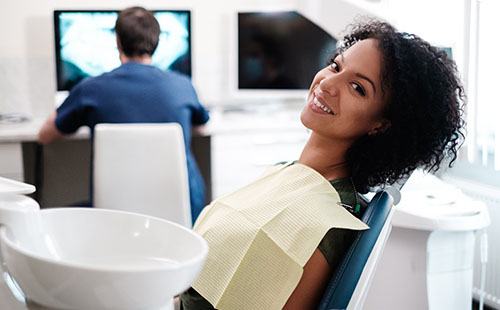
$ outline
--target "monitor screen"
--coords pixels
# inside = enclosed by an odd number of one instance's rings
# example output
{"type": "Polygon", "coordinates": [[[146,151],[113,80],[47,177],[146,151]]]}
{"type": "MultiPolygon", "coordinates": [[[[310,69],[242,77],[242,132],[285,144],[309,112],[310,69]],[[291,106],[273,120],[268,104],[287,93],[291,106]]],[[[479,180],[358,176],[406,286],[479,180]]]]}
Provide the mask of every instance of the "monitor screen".
{"type": "MultiPolygon", "coordinates": [[[[57,87],[59,91],[69,90],[84,78],[99,75],[118,67],[120,63],[114,28],[119,11],[105,10],[93,10],[79,11],[59,10],[54,12],[55,47],[57,78],[57,87]]],[[[153,12],[160,25],[161,30],[159,44],[153,56],[153,64],[163,70],[174,70],[191,76],[191,49],[190,26],[190,12],[175,10],[158,10],[153,12]]]]}
{"type": "Polygon", "coordinates": [[[259,89],[292,90],[308,89],[316,72],[324,68],[335,51],[337,40],[317,25],[298,12],[252,12],[238,13],[238,89],[259,89]]]}

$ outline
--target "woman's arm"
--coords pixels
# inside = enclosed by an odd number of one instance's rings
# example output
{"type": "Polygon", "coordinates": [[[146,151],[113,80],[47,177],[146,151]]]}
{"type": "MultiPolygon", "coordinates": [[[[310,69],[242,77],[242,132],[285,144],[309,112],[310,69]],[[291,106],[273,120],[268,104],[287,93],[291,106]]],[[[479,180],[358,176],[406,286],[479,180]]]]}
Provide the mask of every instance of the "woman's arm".
{"type": "Polygon", "coordinates": [[[320,301],[331,274],[331,269],[326,259],[318,248],[316,249],[311,257],[304,267],[304,272],[297,286],[288,300],[283,309],[289,310],[300,309],[302,310],[307,309],[316,309],[320,301]]]}

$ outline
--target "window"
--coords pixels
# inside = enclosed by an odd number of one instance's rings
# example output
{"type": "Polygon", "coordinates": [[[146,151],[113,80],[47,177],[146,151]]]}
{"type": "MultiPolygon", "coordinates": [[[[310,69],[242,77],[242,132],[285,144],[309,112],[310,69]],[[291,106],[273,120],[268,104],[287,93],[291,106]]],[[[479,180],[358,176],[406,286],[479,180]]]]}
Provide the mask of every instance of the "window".
{"type": "Polygon", "coordinates": [[[500,89],[500,56],[498,47],[500,46],[500,1],[494,0],[470,0],[470,20],[465,22],[470,22],[469,69],[467,91],[468,98],[467,121],[466,156],[462,156],[462,162],[458,163],[454,173],[486,183],[500,184],[500,97],[499,93],[500,89]]]}
{"type": "Polygon", "coordinates": [[[476,109],[477,117],[475,126],[477,130],[477,145],[480,150],[482,164],[486,166],[491,167],[500,172],[500,111],[499,107],[500,103],[500,98],[498,95],[498,84],[500,80],[498,76],[500,69],[499,47],[500,39],[499,31],[500,27],[499,17],[500,13],[500,1],[488,0],[490,1],[478,1],[478,25],[477,84],[476,109]]]}

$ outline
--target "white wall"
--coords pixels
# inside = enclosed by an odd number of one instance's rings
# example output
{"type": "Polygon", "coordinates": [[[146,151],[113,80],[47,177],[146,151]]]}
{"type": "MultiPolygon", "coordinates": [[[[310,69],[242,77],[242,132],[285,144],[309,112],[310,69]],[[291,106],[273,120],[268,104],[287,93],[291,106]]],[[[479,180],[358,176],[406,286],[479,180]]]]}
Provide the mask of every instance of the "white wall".
{"type": "Polygon", "coordinates": [[[0,27],[2,35],[0,42],[0,112],[31,112],[31,102],[47,102],[49,91],[54,89],[54,70],[50,56],[53,50],[51,42],[51,32],[47,1],[32,1],[28,3],[14,0],[3,0],[0,4],[0,27]]]}
{"type": "Polygon", "coordinates": [[[356,5],[347,0],[299,0],[298,9],[300,12],[337,38],[340,39],[345,32],[348,25],[352,24],[357,19],[361,17],[377,17],[372,9],[367,9],[361,6],[356,5]]]}
{"type": "Polygon", "coordinates": [[[445,47],[452,47],[453,51],[453,57],[457,64],[459,71],[463,71],[465,63],[465,46],[470,42],[465,42],[464,30],[465,32],[464,16],[465,0],[459,0],[366,0],[345,0],[350,3],[370,11],[393,24],[398,30],[416,34],[434,45],[445,47]]]}
{"type": "Polygon", "coordinates": [[[332,33],[337,35],[346,30],[344,26],[361,15],[373,16],[387,21],[394,25],[398,30],[416,34],[435,45],[453,48],[454,58],[460,70],[464,68],[464,45],[469,42],[464,42],[464,12],[465,0],[359,0],[299,0],[299,9],[304,11],[311,19],[317,20],[319,24],[332,33]]]}
{"type": "MultiPolygon", "coordinates": [[[[325,0],[174,0],[162,2],[155,0],[141,0],[140,5],[150,9],[172,8],[176,9],[188,9],[192,10],[193,80],[202,101],[213,104],[225,99],[230,91],[230,63],[235,56],[231,51],[231,44],[235,44],[234,37],[235,16],[237,11],[276,9],[296,9],[336,36],[344,30],[346,25],[356,16],[370,13],[383,18],[393,23],[401,30],[415,33],[435,44],[453,46],[459,68],[463,65],[463,0],[325,0]]],[[[46,116],[53,108],[55,89],[55,75],[52,13],[54,9],[117,9],[139,4],[133,0],[94,0],[80,1],[58,0],[0,0],[0,27],[2,34],[0,41],[0,112],[22,112],[37,116],[46,116]]]]}

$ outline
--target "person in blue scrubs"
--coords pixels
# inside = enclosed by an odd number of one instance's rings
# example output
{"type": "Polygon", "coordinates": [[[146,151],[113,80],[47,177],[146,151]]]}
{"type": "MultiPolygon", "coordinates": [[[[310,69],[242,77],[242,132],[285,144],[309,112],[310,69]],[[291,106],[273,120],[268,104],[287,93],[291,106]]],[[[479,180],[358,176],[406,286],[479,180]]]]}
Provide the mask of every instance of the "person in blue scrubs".
{"type": "Polygon", "coordinates": [[[197,217],[205,204],[205,186],[200,172],[190,148],[192,126],[203,125],[209,120],[208,111],[200,104],[195,90],[189,78],[179,73],[163,71],[151,65],[153,54],[158,44],[160,31],[158,22],[151,12],[139,7],[131,7],[120,12],[115,26],[121,66],[99,76],[86,79],[75,86],[61,106],[46,120],[39,133],[39,143],[48,144],[68,134],[74,133],[82,126],[88,126],[91,130],[92,138],[95,125],[102,123],[157,123],[176,122],[182,126],[185,142],[192,214],[193,222],[197,217]]]}

